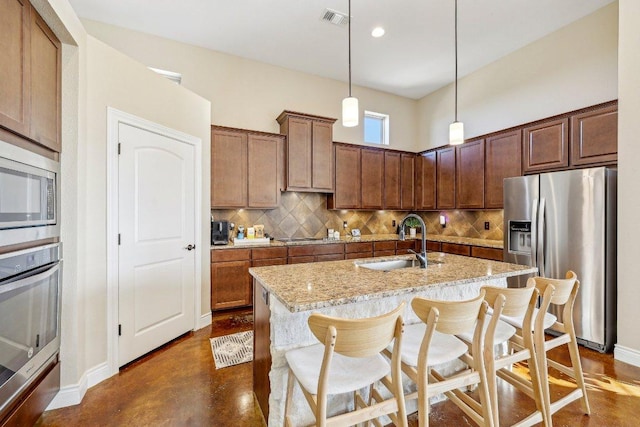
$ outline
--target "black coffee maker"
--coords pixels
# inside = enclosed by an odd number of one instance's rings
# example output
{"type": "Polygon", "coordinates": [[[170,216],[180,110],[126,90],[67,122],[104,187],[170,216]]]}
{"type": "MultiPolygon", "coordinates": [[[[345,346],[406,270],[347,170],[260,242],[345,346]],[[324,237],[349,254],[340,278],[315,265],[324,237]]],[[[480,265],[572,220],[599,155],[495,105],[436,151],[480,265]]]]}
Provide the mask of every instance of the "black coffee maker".
{"type": "Polygon", "coordinates": [[[225,245],[229,243],[229,221],[211,221],[211,245],[225,245]]]}

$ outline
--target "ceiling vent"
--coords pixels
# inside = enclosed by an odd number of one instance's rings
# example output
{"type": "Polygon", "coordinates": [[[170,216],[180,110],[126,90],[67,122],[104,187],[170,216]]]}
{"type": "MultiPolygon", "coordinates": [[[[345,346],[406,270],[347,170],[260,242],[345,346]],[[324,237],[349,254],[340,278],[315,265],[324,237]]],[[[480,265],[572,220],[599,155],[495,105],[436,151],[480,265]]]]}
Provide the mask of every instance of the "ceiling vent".
{"type": "Polygon", "coordinates": [[[321,20],[336,25],[340,26],[344,26],[348,24],[349,20],[347,14],[340,12],[327,8],[322,12],[321,20]]]}

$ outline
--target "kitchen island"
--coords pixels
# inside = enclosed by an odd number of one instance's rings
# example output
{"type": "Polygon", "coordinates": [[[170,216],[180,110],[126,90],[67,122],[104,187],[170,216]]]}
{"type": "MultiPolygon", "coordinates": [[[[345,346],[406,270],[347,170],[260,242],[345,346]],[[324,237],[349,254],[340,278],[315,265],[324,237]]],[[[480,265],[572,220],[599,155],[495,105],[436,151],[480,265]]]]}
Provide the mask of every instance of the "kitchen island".
{"type": "MultiPolygon", "coordinates": [[[[290,349],[312,345],[318,342],[308,328],[307,319],[313,311],[332,316],[355,318],[376,316],[392,310],[403,301],[407,303],[403,317],[406,324],[420,322],[409,306],[411,299],[416,296],[448,300],[460,300],[476,297],[482,285],[506,286],[506,277],[536,273],[536,268],[462,256],[434,252],[428,254],[428,266],[425,270],[415,267],[381,270],[370,269],[368,264],[391,260],[411,260],[411,256],[402,256],[250,268],[249,272],[253,276],[254,312],[254,391],[269,426],[283,426],[284,407],[286,392],[287,364],[284,355],[290,349]]],[[[296,423],[308,423],[314,420],[297,385],[293,401],[296,423]]],[[[347,405],[351,396],[344,396],[332,401],[340,405],[347,405]]]]}

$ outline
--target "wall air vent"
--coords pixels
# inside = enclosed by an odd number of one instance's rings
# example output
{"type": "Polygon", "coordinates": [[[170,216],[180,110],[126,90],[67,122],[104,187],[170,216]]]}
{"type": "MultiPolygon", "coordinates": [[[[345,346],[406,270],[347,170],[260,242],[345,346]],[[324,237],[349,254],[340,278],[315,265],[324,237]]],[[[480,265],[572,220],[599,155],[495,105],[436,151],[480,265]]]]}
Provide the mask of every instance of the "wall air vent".
{"type": "Polygon", "coordinates": [[[320,19],[329,23],[340,26],[344,26],[348,24],[349,19],[347,14],[340,12],[328,8],[323,11],[320,19]]]}

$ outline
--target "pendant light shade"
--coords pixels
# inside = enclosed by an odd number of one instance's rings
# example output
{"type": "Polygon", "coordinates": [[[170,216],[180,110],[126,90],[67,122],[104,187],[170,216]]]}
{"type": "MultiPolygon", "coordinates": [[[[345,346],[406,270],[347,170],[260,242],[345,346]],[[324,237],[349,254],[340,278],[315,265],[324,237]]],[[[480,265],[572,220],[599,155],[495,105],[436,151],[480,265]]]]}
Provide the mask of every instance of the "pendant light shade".
{"type": "Polygon", "coordinates": [[[455,117],[454,122],[450,124],[449,131],[449,141],[450,145],[459,145],[464,143],[464,127],[463,123],[458,121],[457,111],[458,109],[458,43],[457,39],[458,35],[458,0],[455,0],[455,22],[454,26],[455,30],[455,78],[454,83],[455,101],[454,99],[455,107],[455,117]]]}
{"type": "Polygon", "coordinates": [[[464,126],[462,122],[456,121],[451,123],[449,129],[449,141],[450,145],[459,145],[464,143],[464,126]]]}
{"type": "Polygon", "coordinates": [[[358,126],[359,120],[359,116],[358,99],[354,97],[348,97],[343,99],[342,104],[342,118],[343,126],[348,127],[353,127],[358,126]]]}
{"type": "Polygon", "coordinates": [[[343,99],[342,104],[342,124],[346,127],[354,127],[359,125],[359,115],[358,98],[352,97],[351,90],[351,17],[351,0],[349,0],[348,3],[348,65],[349,93],[348,97],[343,99]]]}

